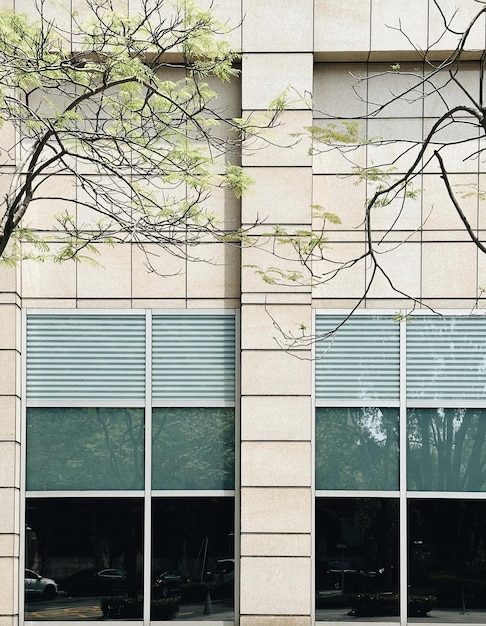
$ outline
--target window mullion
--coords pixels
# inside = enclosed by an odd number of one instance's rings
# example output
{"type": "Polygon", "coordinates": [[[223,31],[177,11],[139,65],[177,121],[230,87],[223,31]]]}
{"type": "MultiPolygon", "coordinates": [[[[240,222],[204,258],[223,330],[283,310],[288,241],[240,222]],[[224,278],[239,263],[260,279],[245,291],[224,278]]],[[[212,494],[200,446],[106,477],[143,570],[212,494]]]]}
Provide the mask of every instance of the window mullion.
{"type": "Polygon", "coordinates": [[[400,494],[399,532],[400,542],[399,548],[400,568],[400,618],[402,626],[407,623],[408,603],[408,562],[407,551],[408,547],[407,534],[407,417],[407,405],[406,401],[407,395],[406,373],[407,358],[407,345],[406,341],[407,337],[407,321],[405,317],[400,323],[400,390],[399,394],[400,400],[399,429],[399,472],[400,494]]]}
{"type": "Polygon", "coordinates": [[[145,430],[144,483],[144,538],[143,581],[143,618],[144,624],[150,624],[151,580],[151,542],[152,538],[151,527],[151,491],[152,481],[151,477],[152,443],[152,314],[150,310],[146,310],[146,326],[145,353],[146,357],[145,369],[146,373],[145,380],[145,430]]]}

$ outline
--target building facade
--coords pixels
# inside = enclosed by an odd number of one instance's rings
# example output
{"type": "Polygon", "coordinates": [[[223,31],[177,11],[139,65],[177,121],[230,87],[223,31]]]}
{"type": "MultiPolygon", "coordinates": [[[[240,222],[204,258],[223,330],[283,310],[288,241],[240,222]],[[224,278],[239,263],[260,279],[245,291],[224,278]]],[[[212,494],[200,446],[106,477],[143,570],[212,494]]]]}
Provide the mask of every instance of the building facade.
{"type": "MultiPolygon", "coordinates": [[[[320,259],[312,262],[315,281],[265,281],[255,267],[302,271],[300,259],[277,260],[272,237],[259,246],[206,245],[201,253],[209,261],[193,263],[164,253],[153,258],[159,272],[148,273],[136,245],[100,246],[100,265],[25,261],[15,267],[0,266],[0,626],[47,621],[93,621],[102,618],[100,598],[138,594],[142,602],[124,619],[162,621],[165,599],[179,603],[178,621],[248,626],[306,626],[322,621],[421,622],[431,615],[441,622],[485,623],[486,615],[486,382],[485,377],[486,327],[482,314],[486,269],[483,252],[472,241],[442,182],[439,166],[427,158],[406,203],[385,205],[374,214],[373,231],[381,272],[367,254],[365,200],[377,189],[370,174],[361,185],[362,172],[386,162],[396,175],[407,172],[413,152],[445,111],[464,99],[463,85],[481,103],[486,29],[484,13],[469,33],[458,84],[448,72],[420,82],[430,97],[413,93],[413,77],[432,71],[419,52],[437,67],[453,53],[461,35],[479,10],[474,0],[357,0],[217,0],[212,6],[218,18],[235,26],[228,37],[242,53],[241,76],[222,88],[220,98],[229,116],[265,111],[276,95],[287,89],[286,106],[267,146],[245,152],[241,162],[255,185],[240,201],[221,189],[211,199],[223,222],[248,227],[262,219],[261,231],[305,232],[321,228],[317,205],[340,219],[326,224],[327,242],[320,259]],[[350,151],[329,149],[324,140],[310,144],[304,130],[330,122],[357,121],[361,142],[350,151]],[[57,582],[58,594],[53,596],[35,574],[57,582]]],[[[444,125],[444,154],[455,188],[464,189],[464,211],[479,241],[484,236],[482,137],[478,131],[457,142],[454,128],[444,125]]],[[[58,196],[82,193],[67,175],[51,178],[58,196]]],[[[40,203],[35,218],[39,229],[63,206],[40,203]]],[[[17,163],[3,154],[0,184],[6,190],[17,163]]],[[[2,0],[0,6],[31,13],[31,0],[2,0]]],[[[64,20],[84,5],[68,0],[64,20]]],[[[130,11],[137,11],[136,0],[119,0],[130,11]]],[[[47,1],[47,11],[60,12],[57,1],[47,1]]]]}

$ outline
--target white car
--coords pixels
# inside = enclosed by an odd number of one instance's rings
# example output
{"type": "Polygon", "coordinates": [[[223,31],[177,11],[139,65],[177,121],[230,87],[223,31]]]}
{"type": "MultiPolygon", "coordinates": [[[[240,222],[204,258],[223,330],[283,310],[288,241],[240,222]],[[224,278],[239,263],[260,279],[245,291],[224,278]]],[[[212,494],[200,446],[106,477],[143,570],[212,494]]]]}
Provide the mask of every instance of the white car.
{"type": "Polygon", "coordinates": [[[25,569],[24,587],[26,599],[33,598],[49,600],[53,599],[58,594],[58,587],[56,582],[49,578],[44,577],[29,569],[25,569]]]}

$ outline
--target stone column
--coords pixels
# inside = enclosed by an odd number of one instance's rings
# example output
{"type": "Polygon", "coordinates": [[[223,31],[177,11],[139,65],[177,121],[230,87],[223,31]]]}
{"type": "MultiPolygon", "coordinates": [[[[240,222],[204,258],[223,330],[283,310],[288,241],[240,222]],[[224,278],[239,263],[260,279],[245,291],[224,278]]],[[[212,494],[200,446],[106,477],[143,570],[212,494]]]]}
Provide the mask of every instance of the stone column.
{"type": "Polygon", "coordinates": [[[21,344],[21,318],[20,299],[17,292],[17,268],[0,267],[0,626],[12,626],[18,623],[19,615],[19,554],[20,532],[19,514],[20,496],[20,426],[21,404],[20,400],[21,344]]]}
{"type": "MultiPolygon", "coordinates": [[[[300,325],[311,326],[311,295],[309,286],[290,284],[267,284],[250,265],[264,270],[272,265],[285,271],[300,268],[297,262],[280,260],[270,254],[274,241],[272,237],[263,239],[256,247],[243,249],[242,257],[241,332],[241,536],[240,621],[241,626],[309,626],[313,612],[312,538],[313,517],[311,428],[312,422],[312,364],[309,348],[286,352],[275,340],[281,331],[298,334],[300,325]]],[[[264,224],[258,227],[261,233],[271,233],[275,225],[283,226],[290,233],[302,229],[309,230],[311,225],[312,169],[307,143],[289,136],[312,124],[312,115],[302,99],[312,91],[313,58],[312,51],[313,0],[243,0],[243,24],[242,105],[245,112],[261,113],[278,94],[288,87],[288,104],[279,125],[269,137],[273,145],[256,148],[244,157],[244,166],[255,182],[254,189],[242,201],[242,226],[264,219],[264,224]]],[[[286,256],[290,254],[290,246],[280,251],[286,256]]]]}

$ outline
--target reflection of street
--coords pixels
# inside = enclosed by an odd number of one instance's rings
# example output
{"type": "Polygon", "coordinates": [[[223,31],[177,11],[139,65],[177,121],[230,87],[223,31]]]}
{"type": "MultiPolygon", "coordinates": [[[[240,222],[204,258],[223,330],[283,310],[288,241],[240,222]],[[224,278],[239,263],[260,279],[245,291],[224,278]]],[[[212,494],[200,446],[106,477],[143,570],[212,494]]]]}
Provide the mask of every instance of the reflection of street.
{"type": "Polygon", "coordinates": [[[211,607],[211,615],[204,615],[204,605],[198,604],[181,604],[178,616],[175,620],[186,621],[194,620],[195,621],[228,620],[228,624],[234,624],[234,611],[233,607],[222,601],[213,601],[211,607]]]}
{"type": "Polygon", "coordinates": [[[320,590],[316,592],[317,599],[333,597],[342,596],[343,594],[341,590],[336,590],[332,589],[330,590],[320,590]]]}
{"type": "Polygon", "coordinates": [[[83,598],[75,598],[60,594],[53,601],[33,601],[26,603],[25,610],[25,620],[65,620],[88,619],[98,619],[102,617],[102,613],[100,605],[100,598],[95,597],[83,598]]]}
{"type": "MultiPolygon", "coordinates": [[[[61,594],[51,601],[35,601],[26,603],[25,612],[25,620],[51,620],[62,621],[85,620],[102,618],[102,612],[100,607],[101,597],[71,597],[61,594]]],[[[183,621],[196,620],[200,621],[225,620],[232,624],[234,620],[234,609],[225,601],[212,601],[210,615],[204,615],[204,604],[181,604],[176,620],[183,621]]]]}
{"type": "MultiPolygon", "coordinates": [[[[417,624],[426,621],[430,624],[482,624],[486,623],[486,613],[480,610],[470,611],[465,614],[456,610],[444,610],[434,609],[425,617],[409,617],[407,622],[417,624]]],[[[354,622],[358,619],[360,623],[399,623],[399,616],[386,616],[380,617],[376,616],[355,618],[349,615],[349,608],[340,607],[340,608],[316,609],[316,622],[354,622]]]]}

